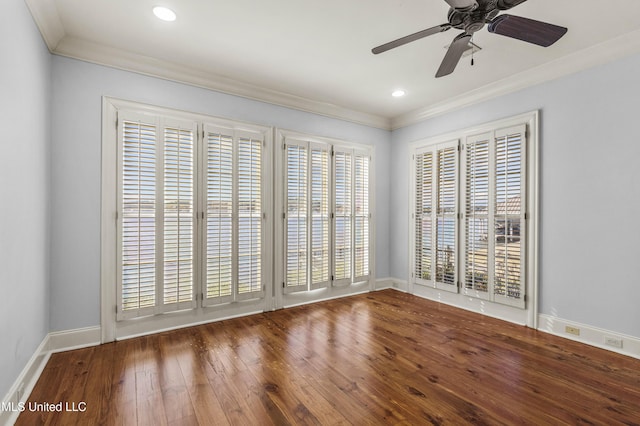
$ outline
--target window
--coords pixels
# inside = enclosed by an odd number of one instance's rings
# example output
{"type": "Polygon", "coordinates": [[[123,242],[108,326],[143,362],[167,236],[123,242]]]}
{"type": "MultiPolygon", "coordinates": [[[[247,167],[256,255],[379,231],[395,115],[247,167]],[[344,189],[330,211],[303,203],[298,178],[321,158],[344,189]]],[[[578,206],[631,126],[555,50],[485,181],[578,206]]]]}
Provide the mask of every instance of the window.
{"type": "Polygon", "coordinates": [[[526,167],[526,126],[520,125],[468,137],[463,152],[463,163],[465,167],[464,192],[464,230],[465,236],[464,287],[465,293],[477,297],[519,307],[524,307],[525,279],[525,234],[520,232],[524,227],[526,167]]]}
{"type": "Polygon", "coordinates": [[[334,165],[335,169],[334,180],[335,193],[334,197],[335,225],[334,229],[335,237],[334,264],[334,285],[344,285],[367,280],[370,274],[369,269],[369,231],[370,212],[369,207],[369,174],[370,154],[366,151],[343,147],[334,147],[334,165]]]}
{"type": "Polygon", "coordinates": [[[344,286],[368,280],[370,275],[371,238],[370,185],[370,166],[371,156],[370,151],[347,145],[335,145],[330,142],[293,137],[286,137],[283,144],[284,184],[284,293],[290,293],[334,286],[344,286]]]}
{"type": "Polygon", "coordinates": [[[265,130],[231,122],[211,123],[199,116],[189,119],[162,114],[122,110],[118,112],[117,241],[117,310],[118,320],[264,297],[264,255],[265,187],[265,130]]]}
{"type": "Polygon", "coordinates": [[[262,297],[263,291],[261,265],[263,213],[262,206],[262,154],[263,140],[260,134],[221,128],[207,124],[204,131],[206,143],[206,236],[205,240],[206,266],[206,278],[205,305],[209,305],[250,298],[262,297]]]}
{"type": "Polygon", "coordinates": [[[285,258],[286,264],[285,268],[286,278],[285,292],[289,292],[320,288],[328,286],[330,278],[329,205],[329,145],[299,141],[292,141],[287,143],[285,148],[286,166],[285,192],[286,196],[285,229],[286,253],[285,258]]]}
{"type": "Polygon", "coordinates": [[[457,224],[458,140],[423,148],[416,152],[415,214],[414,212],[416,235],[415,266],[414,275],[417,283],[431,286],[450,291],[457,291],[457,270],[456,266],[457,250],[457,224]]]}
{"type": "Polygon", "coordinates": [[[412,261],[412,283],[524,309],[527,289],[527,264],[529,245],[527,238],[527,205],[534,195],[529,193],[527,182],[534,180],[527,174],[528,122],[501,127],[496,125],[478,132],[461,132],[460,138],[442,142],[435,139],[432,143],[416,144],[413,154],[412,261]]]}
{"type": "Polygon", "coordinates": [[[120,144],[121,149],[120,174],[120,219],[119,226],[120,248],[119,302],[121,317],[125,318],[189,308],[194,305],[194,243],[193,239],[194,221],[194,139],[198,126],[193,122],[156,117],[152,119],[131,114],[120,122],[120,144]]]}

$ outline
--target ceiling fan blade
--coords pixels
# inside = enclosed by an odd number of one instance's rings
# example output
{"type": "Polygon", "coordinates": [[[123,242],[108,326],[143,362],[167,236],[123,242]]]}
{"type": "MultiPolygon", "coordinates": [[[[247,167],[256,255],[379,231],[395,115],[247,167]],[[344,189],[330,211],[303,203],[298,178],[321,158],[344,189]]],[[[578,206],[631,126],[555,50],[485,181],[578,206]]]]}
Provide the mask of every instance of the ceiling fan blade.
{"type": "Polygon", "coordinates": [[[450,29],[451,25],[447,23],[420,31],[412,34],[384,44],[379,46],[372,49],[372,54],[377,54],[385,52],[389,50],[403,45],[437,33],[443,32],[450,29]]]}
{"type": "Polygon", "coordinates": [[[476,0],[445,0],[449,5],[451,7],[458,10],[463,11],[469,11],[475,9],[478,5],[478,4],[476,0]]]}
{"type": "Polygon", "coordinates": [[[451,74],[455,69],[462,55],[469,47],[469,42],[472,36],[466,33],[462,33],[456,37],[450,46],[436,74],[436,78],[442,77],[451,74]]]}
{"type": "Polygon", "coordinates": [[[538,45],[544,47],[549,47],[567,33],[567,28],[543,22],[516,16],[505,14],[499,16],[492,21],[488,28],[489,32],[498,34],[538,45]]]}

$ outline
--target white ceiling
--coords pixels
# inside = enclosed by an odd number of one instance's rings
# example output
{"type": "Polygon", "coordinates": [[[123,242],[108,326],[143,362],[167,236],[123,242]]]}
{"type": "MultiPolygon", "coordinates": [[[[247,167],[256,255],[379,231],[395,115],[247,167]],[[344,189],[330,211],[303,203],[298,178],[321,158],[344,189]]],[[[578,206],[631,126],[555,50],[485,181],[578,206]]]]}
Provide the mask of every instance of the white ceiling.
{"type": "Polygon", "coordinates": [[[464,57],[452,75],[437,80],[434,75],[445,53],[445,48],[460,31],[453,29],[378,55],[370,53],[373,47],[420,30],[446,22],[448,6],[443,0],[137,0],[26,0],[50,50],[59,54],[180,81],[385,128],[394,128],[443,111],[504,93],[614,59],[640,50],[640,0],[530,0],[506,12],[567,27],[570,31],[557,43],[547,49],[490,33],[485,29],[475,34],[474,42],[483,48],[475,57],[475,67],[464,57]],[[155,5],[169,6],[177,13],[177,21],[170,23],[160,21],[150,12],[155,5]],[[390,95],[395,88],[403,88],[408,94],[399,100],[390,95]]]}

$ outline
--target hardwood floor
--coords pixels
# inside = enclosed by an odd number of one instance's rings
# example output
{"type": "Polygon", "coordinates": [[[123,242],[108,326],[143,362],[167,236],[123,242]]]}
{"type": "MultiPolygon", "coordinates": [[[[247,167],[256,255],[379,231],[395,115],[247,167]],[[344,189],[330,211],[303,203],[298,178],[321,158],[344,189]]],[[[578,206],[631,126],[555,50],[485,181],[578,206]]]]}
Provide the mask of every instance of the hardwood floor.
{"type": "Polygon", "coordinates": [[[220,322],[53,355],[31,395],[29,404],[62,402],[87,411],[31,412],[28,407],[20,416],[17,425],[55,424],[60,425],[165,425],[407,424],[493,424],[603,424],[640,424],[640,361],[398,292],[388,290],[220,322]]]}

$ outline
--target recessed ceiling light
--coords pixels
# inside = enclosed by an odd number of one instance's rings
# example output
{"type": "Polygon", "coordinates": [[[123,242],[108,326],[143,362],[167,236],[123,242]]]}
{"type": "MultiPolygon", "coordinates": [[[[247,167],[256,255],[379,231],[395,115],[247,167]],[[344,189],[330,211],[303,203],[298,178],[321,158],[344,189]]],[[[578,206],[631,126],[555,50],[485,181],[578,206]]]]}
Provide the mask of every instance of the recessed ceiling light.
{"type": "Polygon", "coordinates": [[[165,7],[159,6],[153,8],[153,12],[156,17],[162,20],[171,22],[176,20],[176,15],[174,11],[165,7]]]}
{"type": "Polygon", "coordinates": [[[392,91],[392,96],[395,97],[401,97],[405,96],[406,92],[405,91],[401,89],[398,89],[393,92],[392,91]]]}

